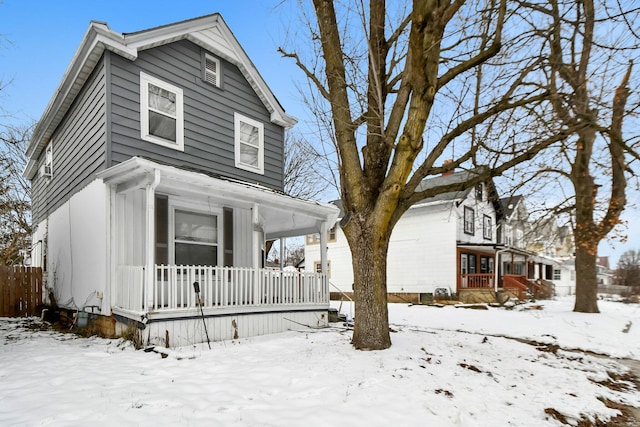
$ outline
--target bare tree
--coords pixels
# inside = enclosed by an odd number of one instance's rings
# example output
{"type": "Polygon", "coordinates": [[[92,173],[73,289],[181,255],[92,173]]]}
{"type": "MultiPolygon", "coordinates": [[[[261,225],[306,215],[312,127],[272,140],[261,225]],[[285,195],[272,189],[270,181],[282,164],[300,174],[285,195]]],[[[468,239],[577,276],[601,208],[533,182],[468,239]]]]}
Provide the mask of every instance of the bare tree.
{"type": "Polygon", "coordinates": [[[538,174],[547,188],[566,189],[568,196],[552,207],[555,213],[568,213],[573,227],[576,259],[576,297],[574,311],[598,313],[596,261],[598,245],[620,222],[620,215],[626,204],[627,175],[632,176],[631,167],[640,157],[633,141],[638,139],[638,132],[625,125],[625,121],[637,113],[638,103],[628,106],[633,61],[640,51],[637,37],[631,25],[638,22],[638,7],[623,10],[620,2],[603,1],[595,6],[593,0],[547,0],[538,2],[522,2],[529,14],[526,19],[533,30],[545,40],[546,67],[544,84],[550,93],[551,113],[545,120],[546,125],[563,133],[572,128],[571,136],[555,149],[546,153],[538,174]],[[557,175],[559,186],[553,187],[549,174],[557,175]]]}
{"type": "Polygon", "coordinates": [[[302,4],[303,16],[307,18],[311,52],[281,48],[282,55],[293,59],[306,75],[315,93],[308,96],[316,102],[314,112],[318,122],[328,126],[327,139],[333,142],[337,153],[341,196],[345,213],[341,225],[351,248],[357,316],[352,342],[357,349],[384,349],[391,345],[388,324],[386,273],[388,244],[394,226],[406,210],[417,201],[446,192],[463,189],[499,175],[567,136],[563,133],[550,134],[539,122],[548,92],[533,80],[541,66],[530,35],[523,35],[516,15],[507,9],[507,0],[446,1],[416,0],[411,4],[395,3],[388,7],[384,0],[335,2],[324,0],[313,0],[311,11],[302,4]],[[425,189],[419,185],[424,179],[460,167],[473,170],[465,182],[425,189]]]}
{"type": "Polygon", "coordinates": [[[640,288],[640,250],[628,250],[621,255],[616,268],[613,273],[614,277],[614,282],[616,285],[629,286],[634,286],[640,288]]]}
{"type": "Polygon", "coordinates": [[[32,126],[27,127],[8,127],[0,131],[0,265],[7,265],[18,264],[22,262],[21,250],[29,248],[29,240],[31,233],[31,206],[29,181],[21,174],[26,164],[25,149],[31,134],[32,126]]]}
{"type": "Polygon", "coordinates": [[[323,169],[324,162],[321,155],[316,151],[312,145],[299,134],[290,131],[286,133],[285,142],[285,158],[284,181],[284,189],[286,193],[294,197],[305,199],[315,199],[332,183],[325,178],[331,172],[323,169]]]}

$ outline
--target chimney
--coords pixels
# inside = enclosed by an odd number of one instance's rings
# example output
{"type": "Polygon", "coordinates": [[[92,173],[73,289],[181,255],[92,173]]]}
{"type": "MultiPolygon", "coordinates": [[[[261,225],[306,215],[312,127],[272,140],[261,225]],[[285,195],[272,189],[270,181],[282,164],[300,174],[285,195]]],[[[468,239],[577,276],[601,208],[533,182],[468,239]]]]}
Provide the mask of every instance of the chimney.
{"type": "MultiPolygon", "coordinates": [[[[454,169],[451,169],[451,170],[443,172],[442,175],[443,177],[453,175],[454,171],[454,169]]],[[[453,163],[453,161],[452,159],[448,159],[446,160],[445,160],[442,166],[445,167],[446,167],[452,163],[453,163]]]]}

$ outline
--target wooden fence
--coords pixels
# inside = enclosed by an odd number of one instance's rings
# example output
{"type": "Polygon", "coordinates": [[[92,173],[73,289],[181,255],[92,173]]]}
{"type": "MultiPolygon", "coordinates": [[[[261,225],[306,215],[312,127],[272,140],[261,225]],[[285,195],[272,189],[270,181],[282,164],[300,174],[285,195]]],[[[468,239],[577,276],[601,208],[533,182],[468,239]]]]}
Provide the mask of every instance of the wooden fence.
{"type": "Polygon", "coordinates": [[[43,303],[42,287],[42,269],[38,267],[14,267],[0,266],[0,317],[12,317],[31,316],[40,315],[37,311],[43,303]]]}

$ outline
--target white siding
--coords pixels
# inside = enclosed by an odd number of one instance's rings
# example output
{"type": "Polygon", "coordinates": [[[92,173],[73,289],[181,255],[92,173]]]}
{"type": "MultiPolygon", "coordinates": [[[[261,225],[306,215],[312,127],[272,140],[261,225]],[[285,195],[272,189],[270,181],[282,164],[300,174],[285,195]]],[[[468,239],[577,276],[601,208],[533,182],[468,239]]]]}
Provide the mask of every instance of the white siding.
{"type": "Polygon", "coordinates": [[[107,188],[101,181],[96,180],[74,195],[49,216],[47,259],[48,286],[54,286],[57,302],[62,306],[81,309],[88,305],[100,305],[103,313],[108,313],[107,307],[102,307],[102,300],[98,299],[96,293],[106,291],[107,265],[107,188]]]}
{"type": "Polygon", "coordinates": [[[122,265],[139,266],[144,265],[145,259],[145,233],[146,227],[145,220],[146,198],[144,190],[136,190],[121,194],[116,195],[116,218],[115,233],[118,244],[116,246],[117,265],[122,265]]]}
{"type": "Polygon", "coordinates": [[[475,196],[475,188],[469,192],[466,199],[457,207],[458,225],[456,239],[460,242],[476,244],[489,243],[495,242],[496,236],[495,209],[491,203],[486,201],[486,189],[483,196],[483,201],[478,201],[475,196]],[[473,236],[464,232],[464,206],[473,209],[475,219],[473,236]],[[491,219],[492,231],[492,239],[486,239],[483,236],[483,221],[484,215],[488,215],[491,219]]]}
{"type": "MultiPolygon", "coordinates": [[[[458,220],[457,211],[449,203],[437,205],[425,206],[415,206],[405,213],[395,227],[391,237],[388,258],[388,292],[429,293],[440,287],[445,287],[454,291],[456,286],[456,228],[458,220]]],[[[352,292],[353,277],[351,252],[343,232],[338,226],[335,242],[328,242],[328,257],[330,265],[330,292],[352,292]]],[[[305,270],[313,271],[315,262],[320,260],[320,244],[305,244],[305,270]]]]}
{"type": "Polygon", "coordinates": [[[445,287],[455,293],[456,281],[456,242],[454,237],[456,232],[456,215],[449,204],[424,207],[415,207],[405,213],[394,229],[391,237],[388,260],[388,292],[423,293],[432,293],[436,288],[445,287]]]}

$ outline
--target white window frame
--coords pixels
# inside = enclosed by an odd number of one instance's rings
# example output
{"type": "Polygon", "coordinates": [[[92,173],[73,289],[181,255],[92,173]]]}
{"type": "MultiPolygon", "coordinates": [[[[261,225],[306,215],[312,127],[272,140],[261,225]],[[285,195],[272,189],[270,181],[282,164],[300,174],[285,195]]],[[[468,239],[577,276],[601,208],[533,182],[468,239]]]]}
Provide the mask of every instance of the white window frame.
{"type": "Polygon", "coordinates": [[[562,280],[562,273],[561,269],[557,268],[553,268],[552,276],[552,280],[556,281],[557,280],[562,280]]]}
{"type": "Polygon", "coordinates": [[[45,149],[45,153],[44,162],[42,166],[41,172],[41,176],[48,178],[52,178],[53,172],[53,157],[52,142],[50,142],[45,149]]]}
{"type": "MultiPolygon", "coordinates": [[[[141,138],[146,141],[180,151],[184,151],[184,116],[183,93],[182,89],[145,73],[140,71],[140,112],[141,138]],[[175,93],[176,97],[176,114],[175,118],[176,124],[176,142],[150,134],[149,129],[149,115],[148,88],[150,83],[165,90],[175,93]]],[[[165,113],[158,111],[158,113],[165,114],[165,113]]]]}
{"type": "Polygon", "coordinates": [[[472,208],[464,205],[463,210],[463,233],[470,235],[475,235],[475,210],[472,208]],[[469,214],[469,217],[466,215],[469,214]]]}
{"type": "Polygon", "coordinates": [[[488,215],[484,214],[483,217],[483,238],[487,240],[491,240],[493,238],[493,234],[491,217],[488,215]]]}
{"type": "MultiPolygon", "coordinates": [[[[318,274],[322,274],[322,262],[320,261],[314,261],[314,265],[313,269],[314,273],[318,274]]],[[[331,278],[331,261],[327,259],[327,270],[326,274],[327,278],[331,278]]]]}
{"type": "Polygon", "coordinates": [[[208,83],[216,87],[221,88],[221,75],[222,75],[220,66],[221,66],[219,59],[205,52],[203,63],[203,80],[208,83]],[[207,66],[207,61],[215,63],[216,73],[210,72],[207,66]],[[213,76],[215,81],[210,80],[209,76],[213,76]]]}
{"type": "Polygon", "coordinates": [[[263,123],[249,118],[238,113],[234,113],[234,130],[235,152],[235,165],[237,168],[263,175],[264,173],[264,127],[263,123]],[[258,166],[256,167],[252,165],[241,162],[241,146],[244,142],[241,141],[240,125],[243,123],[256,127],[258,130],[258,166]]]}
{"type": "MultiPolygon", "coordinates": [[[[208,209],[197,204],[184,202],[180,201],[176,201],[169,199],[169,219],[168,217],[169,224],[168,259],[170,264],[175,265],[175,246],[176,242],[175,233],[175,214],[176,210],[197,214],[215,216],[217,224],[217,231],[218,233],[216,247],[217,245],[217,265],[221,266],[223,262],[223,250],[224,234],[222,218],[223,213],[223,209],[208,209]]],[[[194,242],[185,242],[189,244],[194,242]]]]}

